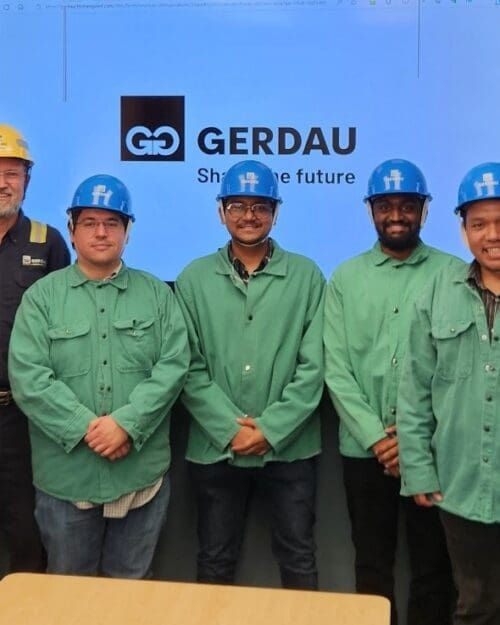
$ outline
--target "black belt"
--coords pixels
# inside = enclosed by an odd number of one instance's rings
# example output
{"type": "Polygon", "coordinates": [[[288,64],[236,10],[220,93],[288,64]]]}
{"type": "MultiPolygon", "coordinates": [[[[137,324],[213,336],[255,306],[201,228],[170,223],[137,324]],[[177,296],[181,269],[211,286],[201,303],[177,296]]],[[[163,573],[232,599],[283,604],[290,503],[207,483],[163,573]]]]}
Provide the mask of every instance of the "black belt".
{"type": "Polygon", "coordinates": [[[0,406],[8,406],[14,403],[13,401],[12,392],[9,390],[0,390],[0,406]]]}

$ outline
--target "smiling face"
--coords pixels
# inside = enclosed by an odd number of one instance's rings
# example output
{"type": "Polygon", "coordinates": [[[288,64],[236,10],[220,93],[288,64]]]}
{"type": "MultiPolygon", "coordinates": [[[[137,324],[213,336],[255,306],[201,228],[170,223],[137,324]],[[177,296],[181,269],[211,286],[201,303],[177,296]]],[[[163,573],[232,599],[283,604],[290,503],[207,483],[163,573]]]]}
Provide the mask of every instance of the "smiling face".
{"type": "Polygon", "coordinates": [[[273,226],[273,219],[275,207],[275,203],[267,198],[252,196],[225,197],[221,216],[234,242],[247,246],[252,246],[257,245],[266,239],[273,226]]]}
{"type": "Polygon", "coordinates": [[[122,254],[127,241],[127,232],[124,223],[119,214],[112,211],[85,208],[77,212],[77,218],[70,232],[70,236],[76,252],[78,265],[86,276],[91,279],[103,279],[110,276],[120,264],[122,254]]]}
{"type": "Polygon", "coordinates": [[[7,219],[12,217],[16,214],[20,207],[23,199],[27,180],[26,166],[22,160],[17,158],[0,158],[0,219],[7,219]]]}
{"type": "Polygon", "coordinates": [[[415,194],[392,194],[374,197],[371,201],[373,219],[382,249],[387,255],[404,258],[410,255],[414,248],[418,245],[420,232],[423,203],[422,197],[415,194]]]}
{"type": "MultiPolygon", "coordinates": [[[[496,283],[500,285],[500,199],[474,201],[467,206],[464,223],[464,229],[470,249],[480,266],[482,279],[485,286],[496,283]]],[[[497,293],[498,289],[492,288],[497,293]]]]}

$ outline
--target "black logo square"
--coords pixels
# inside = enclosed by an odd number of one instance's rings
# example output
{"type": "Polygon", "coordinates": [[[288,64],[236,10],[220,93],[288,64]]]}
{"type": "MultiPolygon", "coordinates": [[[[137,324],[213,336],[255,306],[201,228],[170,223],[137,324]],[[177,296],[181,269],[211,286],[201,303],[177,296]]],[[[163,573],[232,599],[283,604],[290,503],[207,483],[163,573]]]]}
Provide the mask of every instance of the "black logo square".
{"type": "Polygon", "coordinates": [[[184,161],[185,155],[185,96],[121,96],[121,161],[184,161]]]}

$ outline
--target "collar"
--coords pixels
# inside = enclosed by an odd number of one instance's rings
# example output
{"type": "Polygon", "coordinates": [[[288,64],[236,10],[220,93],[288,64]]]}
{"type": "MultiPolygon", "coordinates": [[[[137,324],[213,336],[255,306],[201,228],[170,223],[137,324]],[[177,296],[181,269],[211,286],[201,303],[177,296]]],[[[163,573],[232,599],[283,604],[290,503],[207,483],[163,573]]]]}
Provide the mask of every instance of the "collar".
{"type": "MultiPolygon", "coordinates": [[[[274,240],[272,240],[273,252],[269,261],[262,270],[259,271],[260,274],[267,274],[279,276],[285,276],[287,272],[287,265],[288,265],[286,253],[274,240]]],[[[224,275],[230,275],[234,272],[234,268],[229,259],[229,255],[230,241],[226,245],[218,250],[216,254],[216,265],[215,272],[224,275]]]]}
{"type": "Polygon", "coordinates": [[[120,290],[125,290],[128,285],[128,270],[125,264],[122,262],[116,273],[113,273],[109,278],[102,280],[93,280],[88,278],[81,270],[76,262],[68,269],[70,273],[69,282],[70,287],[77,287],[86,283],[90,283],[96,285],[104,283],[102,282],[108,283],[120,290]]]}
{"type": "Polygon", "coordinates": [[[409,257],[403,260],[396,259],[383,252],[379,241],[376,242],[370,252],[373,263],[378,266],[388,262],[395,266],[398,266],[407,264],[411,265],[420,263],[427,259],[429,255],[429,248],[420,240],[416,248],[414,249],[409,257]]]}
{"type": "Polygon", "coordinates": [[[481,274],[479,265],[476,260],[473,260],[469,266],[466,278],[467,281],[481,290],[487,290],[482,283],[481,274]]]}
{"type": "MultiPolygon", "coordinates": [[[[232,244],[230,242],[227,248],[229,261],[231,263],[238,274],[245,282],[248,282],[250,275],[243,262],[239,258],[234,255],[232,244]]],[[[273,254],[274,247],[272,239],[268,237],[267,244],[267,249],[265,254],[258,266],[251,274],[261,272],[269,262],[273,254]]]]}

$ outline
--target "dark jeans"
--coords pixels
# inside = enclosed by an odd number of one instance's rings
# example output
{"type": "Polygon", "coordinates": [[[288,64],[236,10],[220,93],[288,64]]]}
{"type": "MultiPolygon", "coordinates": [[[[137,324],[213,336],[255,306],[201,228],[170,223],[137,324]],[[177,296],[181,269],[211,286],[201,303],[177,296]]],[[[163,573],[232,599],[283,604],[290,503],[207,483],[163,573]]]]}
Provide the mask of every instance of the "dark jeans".
{"type": "Polygon", "coordinates": [[[45,568],[45,559],[38,528],[33,515],[34,505],[29,437],[26,418],[15,405],[0,406],[0,530],[4,537],[9,559],[8,572],[42,572],[45,568]]]}
{"type": "Polygon", "coordinates": [[[457,606],[453,621],[454,625],[500,625],[500,523],[486,524],[468,520],[441,510],[441,518],[445,532],[454,574],[459,594],[457,606]]]}
{"type": "Polygon", "coordinates": [[[223,583],[233,583],[245,525],[247,506],[254,486],[263,493],[270,509],[271,518],[272,548],[280,569],[282,586],[286,588],[317,589],[318,584],[315,557],[315,544],[313,531],[315,519],[316,464],[314,459],[289,462],[270,462],[259,468],[240,468],[229,465],[226,461],[207,465],[189,463],[191,475],[195,485],[198,508],[198,530],[199,546],[197,578],[200,582],[223,583]]]}
{"type": "Polygon", "coordinates": [[[397,544],[399,508],[402,501],[405,513],[411,576],[407,614],[407,625],[446,625],[450,624],[454,590],[444,534],[437,509],[418,507],[411,498],[404,498],[399,495],[400,481],[384,474],[382,465],[374,458],[363,459],[343,457],[344,479],[348,507],[352,528],[352,538],[356,553],[355,560],[356,588],[358,592],[386,596],[391,602],[391,625],[397,625],[397,615],[394,597],[394,567],[397,544]]]}

